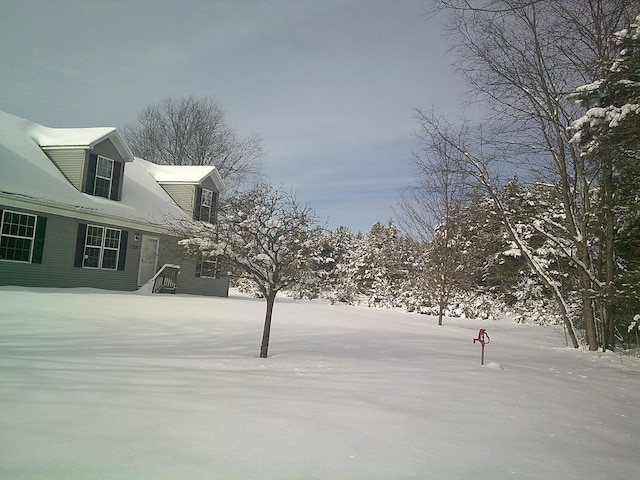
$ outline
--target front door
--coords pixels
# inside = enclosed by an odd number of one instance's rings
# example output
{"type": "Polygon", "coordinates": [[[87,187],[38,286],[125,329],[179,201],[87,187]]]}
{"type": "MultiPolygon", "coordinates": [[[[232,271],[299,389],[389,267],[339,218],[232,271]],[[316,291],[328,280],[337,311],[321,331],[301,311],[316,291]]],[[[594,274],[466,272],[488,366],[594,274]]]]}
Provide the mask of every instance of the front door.
{"type": "Polygon", "coordinates": [[[142,235],[141,249],[138,279],[138,286],[142,286],[154,276],[157,270],[159,238],[142,235]]]}

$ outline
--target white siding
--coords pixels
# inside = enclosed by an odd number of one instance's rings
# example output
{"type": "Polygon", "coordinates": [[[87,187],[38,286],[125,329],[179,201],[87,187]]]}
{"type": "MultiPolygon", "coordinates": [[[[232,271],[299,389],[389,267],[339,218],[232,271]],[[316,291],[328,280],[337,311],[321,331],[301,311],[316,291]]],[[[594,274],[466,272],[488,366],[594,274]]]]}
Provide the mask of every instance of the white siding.
{"type": "Polygon", "coordinates": [[[193,218],[193,207],[195,199],[195,185],[175,184],[163,184],[162,186],[167,193],[190,218],[193,218]]]}
{"type": "Polygon", "coordinates": [[[85,163],[85,149],[53,149],[51,150],[45,150],[58,168],[69,181],[76,189],[81,190],[82,186],[83,171],[85,163]]]}

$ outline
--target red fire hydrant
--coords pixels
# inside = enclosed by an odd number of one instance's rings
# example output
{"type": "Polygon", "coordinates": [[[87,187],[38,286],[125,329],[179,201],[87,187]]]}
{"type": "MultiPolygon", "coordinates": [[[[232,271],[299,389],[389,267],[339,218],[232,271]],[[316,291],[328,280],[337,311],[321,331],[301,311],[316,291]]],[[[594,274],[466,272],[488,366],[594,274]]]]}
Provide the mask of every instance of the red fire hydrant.
{"type": "Polygon", "coordinates": [[[481,365],[484,365],[484,352],[485,344],[489,344],[490,342],[490,338],[485,329],[481,328],[478,333],[478,337],[472,340],[475,345],[476,341],[480,342],[482,348],[481,359],[481,365]]]}

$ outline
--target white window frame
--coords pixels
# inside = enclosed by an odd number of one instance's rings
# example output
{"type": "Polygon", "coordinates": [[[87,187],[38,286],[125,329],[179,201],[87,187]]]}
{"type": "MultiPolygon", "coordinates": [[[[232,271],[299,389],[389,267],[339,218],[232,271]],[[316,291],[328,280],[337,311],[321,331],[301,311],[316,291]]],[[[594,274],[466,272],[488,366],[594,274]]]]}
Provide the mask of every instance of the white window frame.
{"type": "Polygon", "coordinates": [[[113,174],[115,167],[115,161],[106,157],[98,156],[96,163],[96,167],[94,183],[93,196],[99,196],[105,198],[111,198],[111,194],[113,185],[113,174]],[[108,181],[108,192],[106,197],[96,194],[98,179],[104,180],[108,181]],[[110,166],[110,175],[109,177],[99,174],[101,161],[105,162],[109,162],[110,166]]]}
{"type": "Polygon", "coordinates": [[[85,236],[82,268],[94,269],[117,270],[118,266],[120,249],[122,238],[122,230],[97,225],[87,224],[87,228],[85,236]],[[86,262],[89,258],[88,253],[88,249],[99,249],[99,252],[97,266],[87,266],[86,262]],[[115,252],[115,264],[113,268],[103,266],[104,256],[105,251],[115,252]],[[115,247],[113,244],[113,238],[108,236],[108,232],[117,232],[117,241],[115,247]],[[99,239],[99,245],[88,244],[89,238],[94,238],[99,239]],[[100,231],[99,235],[92,234],[92,229],[96,229],[100,231]],[[109,245],[107,245],[107,240],[109,240],[109,245]]]}
{"type": "Polygon", "coordinates": [[[199,219],[211,223],[212,214],[213,198],[213,191],[203,188],[201,189],[199,219]],[[202,214],[203,208],[205,208],[208,213],[206,220],[204,220],[202,214]]]}
{"type": "MultiPolygon", "coordinates": [[[[0,241],[3,237],[8,238],[12,238],[30,241],[29,256],[28,260],[0,259],[3,261],[25,263],[32,263],[33,252],[35,241],[35,237],[37,226],[37,215],[36,215],[8,210],[2,210],[2,218],[0,218],[0,241]],[[32,228],[32,236],[16,234],[8,233],[3,233],[8,222],[5,222],[5,216],[8,214],[34,218],[32,227],[27,226],[27,228],[32,228]]],[[[10,223],[15,225],[15,223],[11,222],[10,223]]]]}

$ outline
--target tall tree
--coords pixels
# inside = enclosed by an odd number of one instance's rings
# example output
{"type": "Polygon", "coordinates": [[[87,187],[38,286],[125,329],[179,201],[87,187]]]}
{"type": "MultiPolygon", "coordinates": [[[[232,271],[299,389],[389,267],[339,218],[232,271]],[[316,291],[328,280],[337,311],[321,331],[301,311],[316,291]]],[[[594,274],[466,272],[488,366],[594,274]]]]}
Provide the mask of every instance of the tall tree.
{"type": "Polygon", "coordinates": [[[235,271],[254,284],[266,300],[266,309],[260,357],[267,358],[273,310],[278,292],[310,280],[317,266],[317,258],[321,250],[320,229],[315,226],[315,214],[310,207],[300,205],[293,195],[262,183],[229,199],[220,213],[218,226],[209,224],[189,225],[182,234],[187,238],[180,243],[191,251],[210,257],[218,257],[233,266],[235,271]]]}
{"type": "MultiPolygon", "coordinates": [[[[448,143],[429,136],[424,128],[419,128],[416,135],[420,142],[420,150],[413,155],[413,162],[416,172],[416,185],[407,188],[401,196],[398,209],[399,222],[409,234],[428,244],[431,286],[434,292],[438,306],[438,325],[442,325],[444,313],[448,305],[451,293],[456,285],[455,278],[462,261],[462,253],[458,236],[459,225],[453,219],[469,198],[464,176],[449,153],[448,143]]],[[[418,121],[423,114],[418,113],[418,121]]]]}
{"type": "Polygon", "coordinates": [[[589,348],[595,351],[599,345],[596,324],[594,293],[602,290],[604,283],[600,277],[593,250],[595,236],[591,229],[597,203],[592,186],[598,181],[596,172],[588,166],[576,147],[570,143],[566,126],[579,116],[580,109],[567,97],[574,85],[595,80],[594,59],[610,58],[612,53],[606,39],[621,26],[637,3],[630,0],[587,0],[583,2],[540,0],[488,0],[484,2],[452,1],[437,2],[451,13],[450,30],[458,58],[456,63],[461,73],[476,93],[475,97],[486,100],[491,109],[491,120],[485,123],[485,132],[494,144],[519,163],[518,168],[529,166],[529,174],[560,186],[565,219],[563,223],[564,234],[571,244],[571,258],[579,273],[582,307],[581,321],[589,348]]]}
{"type": "Polygon", "coordinates": [[[352,305],[357,300],[358,290],[354,276],[350,267],[356,255],[356,237],[347,226],[339,226],[334,230],[325,232],[323,240],[323,244],[324,262],[322,266],[323,287],[325,295],[333,302],[344,302],[352,305]]]}
{"type": "Polygon", "coordinates": [[[487,194],[507,231],[510,239],[526,259],[532,270],[552,293],[557,303],[558,309],[575,348],[579,346],[575,333],[575,329],[570,316],[570,310],[566,297],[557,281],[551,276],[545,267],[539,260],[528,242],[528,238],[518,229],[512,218],[512,212],[500,193],[501,189],[495,170],[495,165],[499,163],[500,156],[496,157],[497,153],[483,148],[482,139],[474,139],[469,130],[464,126],[458,129],[441,118],[422,114],[421,123],[424,134],[424,139],[434,145],[448,144],[447,155],[459,171],[463,172],[464,176],[474,180],[487,194]]]}
{"type": "Polygon", "coordinates": [[[230,189],[255,178],[260,172],[260,163],[262,152],[259,137],[253,136],[243,139],[239,138],[226,122],[223,108],[213,99],[208,97],[198,98],[190,96],[178,98],[167,98],[159,103],[145,108],[138,117],[136,124],[125,127],[124,134],[132,149],[134,154],[154,163],[172,165],[212,165],[216,167],[230,189]]]}
{"type": "MultiPolygon", "coordinates": [[[[573,97],[581,105],[588,109],[583,116],[572,123],[570,129],[574,134],[570,141],[580,146],[581,154],[599,173],[598,193],[601,206],[600,215],[602,227],[600,265],[604,286],[601,298],[602,322],[601,336],[604,348],[613,348],[615,343],[615,327],[619,293],[626,290],[624,283],[635,276],[632,272],[640,266],[627,247],[621,251],[621,246],[637,248],[638,242],[628,241],[640,234],[639,203],[638,191],[640,187],[640,14],[629,27],[614,34],[611,41],[617,48],[617,56],[601,70],[601,78],[594,82],[579,87],[573,97]]],[[[628,312],[629,322],[632,315],[628,312]]]]}

